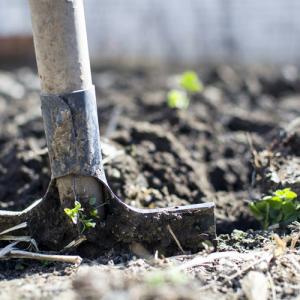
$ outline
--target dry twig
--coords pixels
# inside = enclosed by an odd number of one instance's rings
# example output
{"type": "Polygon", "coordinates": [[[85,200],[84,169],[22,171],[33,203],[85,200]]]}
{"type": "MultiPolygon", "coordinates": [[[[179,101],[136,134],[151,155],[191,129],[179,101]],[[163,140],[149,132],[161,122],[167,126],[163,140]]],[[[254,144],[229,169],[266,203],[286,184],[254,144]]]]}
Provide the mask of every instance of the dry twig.
{"type": "Polygon", "coordinates": [[[237,277],[240,276],[247,271],[254,267],[255,265],[259,264],[264,261],[268,261],[266,262],[269,263],[273,257],[273,254],[272,254],[268,252],[267,254],[263,255],[260,259],[255,261],[247,266],[238,271],[234,274],[226,278],[225,282],[223,283],[231,281],[237,277]]]}
{"type": "Polygon", "coordinates": [[[241,261],[255,259],[257,255],[258,256],[262,255],[263,252],[247,253],[240,253],[236,251],[229,251],[225,252],[218,252],[212,253],[204,257],[202,256],[195,257],[195,258],[176,267],[180,270],[184,270],[192,268],[203,265],[205,264],[214,262],[216,260],[220,259],[229,258],[237,260],[243,260],[241,261]]]}
{"type": "Polygon", "coordinates": [[[0,236],[4,235],[10,232],[18,230],[18,229],[22,229],[27,227],[27,222],[22,222],[24,223],[21,223],[17,225],[5,230],[1,232],[0,231],[0,236]]]}
{"type": "Polygon", "coordinates": [[[168,230],[176,243],[178,247],[182,252],[184,255],[185,253],[185,252],[180,243],[178,239],[172,229],[168,223],[167,228],[168,230]]]}
{"type": "Polygon", "coordinates": [[[62,262],[66,263],[70,263],[78,265],[82,262],[82,258],[79,256],[59,255],[44,254],[36,253],[29,252],[21,250],[10,250],[7,254],[6,256],[10,258],[16,258],[31,259],[38,260],[62,262]]]}
{"type": "Polygon", "coordinates": [[[86,236],[82,235],[83,236],[80,236],[76,239],[72,241],[67,245],[65,246],[61,252],[64,253],[62,252],[70,251],[70,250],[75,248],[83,242],[87,240],[86,236]]]}
{"type": "MultiPolygon", "coordinates": [[[[0,235],[0,240],[7,241],[14,241],[14,242],[0,249],[0,259],[19,258],[31,259],[40,260],[55,261],[68,263],[72,263],[78,265],[81,263],[82,259],[78,256],[57,255],[47,254],[35,253],[16,249],[15,246],[20,242],[29,242],[34,247],[37,252],[38,248],[36,241],[29,236],[19,236],[7,235],[7,233],[20,229],[27,227],[27,223],[25,222],[20,224],[19,224],[1,232],[0,235]]],[[[75,246],[70,244],[67,246],[75,246]]],[[[81,238],[80,242],[83,240],[81,238]]],[[[79,242],[77,240],[77,245],[79,242]]]]}

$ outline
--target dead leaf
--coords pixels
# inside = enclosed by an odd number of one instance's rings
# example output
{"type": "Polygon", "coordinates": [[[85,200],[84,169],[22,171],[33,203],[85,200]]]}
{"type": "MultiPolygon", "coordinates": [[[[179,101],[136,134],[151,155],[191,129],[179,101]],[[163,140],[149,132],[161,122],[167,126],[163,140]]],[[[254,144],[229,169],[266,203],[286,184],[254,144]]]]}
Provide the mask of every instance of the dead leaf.
{"type": "Polygon", "coordinates": [[[279,237],[276,233],[275,235],[274,233],[273,238],[275,242],[275,247],[273,253],[275,257],[281,256],[282,255],[286,252],[287,246],[287,242],[279,237]]]}

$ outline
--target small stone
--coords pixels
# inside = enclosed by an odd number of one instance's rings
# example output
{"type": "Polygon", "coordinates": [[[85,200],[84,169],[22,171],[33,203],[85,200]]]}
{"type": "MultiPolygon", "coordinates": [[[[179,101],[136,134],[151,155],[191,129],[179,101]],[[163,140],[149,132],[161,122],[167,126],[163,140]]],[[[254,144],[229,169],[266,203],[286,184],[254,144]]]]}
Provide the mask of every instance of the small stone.
{"type": "Polygon", "coordinates": [[[254,271],[250,271],[241,281],[241,285],[244,292],[248,300],[256,300],[258,299],[263,300],[267,300],[268,298],[269,293],[268,284],[268,280],[266,276],[261,272],[254,271]]]}
{"type": "Polygon", "coordinates": [[[117,179],[121,177],[121,175],[120,171],[116,169],[112,169],[111,175],[112,177],[117,179]]]}

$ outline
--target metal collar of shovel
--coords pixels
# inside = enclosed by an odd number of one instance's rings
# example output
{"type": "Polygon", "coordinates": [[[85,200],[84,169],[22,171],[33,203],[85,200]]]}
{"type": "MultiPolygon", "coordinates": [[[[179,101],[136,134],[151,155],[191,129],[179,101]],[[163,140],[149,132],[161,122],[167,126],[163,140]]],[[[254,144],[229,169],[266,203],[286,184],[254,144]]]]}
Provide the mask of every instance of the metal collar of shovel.
{"type": "MultiPolygon", "coordinates": [[[[53,249],[60,249],[77,236],[78,231],[74,230],[74,225],[65,214],[59,201],[55,182],[58,178],[69,175],[78,176],[90,176],[96,178],[103,188],[104,198],[104,217],[97,221],[95,228],[88,230],[87,235],[88,241],[92,242],[99,249],[99,253],[115,247],[125,247],[136,242],[140,243],[147,249],[151,251],[158,249],[163,253],[170,255],[178,252],[178,242],[185,251],[195,252],[203,247],[203,242],[208,240],[215,244],[215,230],[214,203],[207,203],[160,209],[140,209],[131,207],[119,199],[112,191],[107,183],[102,165],[100,141],[95,92],[94,87],[90,89],[61,95],[41,95],[42,111],[52,173],[52,179],[46,194],[42,199],[37,201],[22,212],[10,212],[0,211],[0,231],[4,230],[21,222],[27,221],[29,225],[26,233],[30,235],[41,245],[45,245],[53,249]]],[[[82,206],[86,208],[87,202],[83,200],[82,206]]]]}

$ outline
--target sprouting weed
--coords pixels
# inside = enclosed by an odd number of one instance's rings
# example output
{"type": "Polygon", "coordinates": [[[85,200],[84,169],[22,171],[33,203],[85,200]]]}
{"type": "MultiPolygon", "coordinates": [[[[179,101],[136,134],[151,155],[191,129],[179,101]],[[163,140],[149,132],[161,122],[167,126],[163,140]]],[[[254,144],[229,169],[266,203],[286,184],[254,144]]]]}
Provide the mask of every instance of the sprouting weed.
{"type": "MultiPolygon", "coordinates": [[[[90,212],[90,216],[93,218],[89,218],[84,214],[84,210],[81,205],[80,202],[76,201],[75,200],[75,204],[74,208],[65,208],[64,211],[69,218],[71,219],[74,224],[76,224],[80,223],[82,226],[81,234],[82,233],[87,229],[93,228],[96,226],[96,222],[94,222],[94,218],[98,218],[98,210],[93,208],[90,212]]],[[[90,198],[89,201],[90,205],[92,203],[96,204],[96,198],[94,202],[94,198],[90,198]]]]}
{"type": "Polygon", "coordinates": [[[84,211],[83,210],[83,207],[82,209],[80,202],[76,201],[75,200],[75,204],[74,208],[70,209],[71,208],[65,208],[64,211],[67,215],[68,216],[69,216],[74,224],[77,224],[80,212],[84,211]]]}

